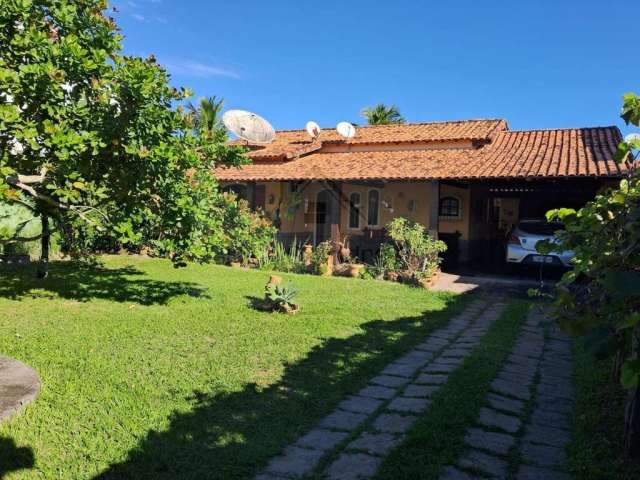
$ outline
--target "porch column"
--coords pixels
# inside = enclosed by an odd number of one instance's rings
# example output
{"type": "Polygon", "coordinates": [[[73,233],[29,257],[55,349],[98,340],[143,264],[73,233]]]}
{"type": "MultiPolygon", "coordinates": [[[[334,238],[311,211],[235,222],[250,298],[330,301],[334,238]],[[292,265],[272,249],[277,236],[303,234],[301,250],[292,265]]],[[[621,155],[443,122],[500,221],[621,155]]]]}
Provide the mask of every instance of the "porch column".
{"type": "Polygon", "coordinates": [[[338,246],[341,241],[341,234],[340,230],[342,203],[342,183],[337,183],[332,186],[333,194],[336,200],[331,203],[333,210],[330,215],[331,221],[332,221],[330,230],[331,234],[331,241],[334,247],[333,257],[334,255],[334,265],[339,264],[339,248],[338,246]]]}
{"type": "Polygon", "coordinates": [[[439,222],[439,210],[440,188],[439,180],[433,180],[429,182],[429,216],[427,226],[428,224],[428,231],[430,235],[437,239],[438,238],[439,222]]]}

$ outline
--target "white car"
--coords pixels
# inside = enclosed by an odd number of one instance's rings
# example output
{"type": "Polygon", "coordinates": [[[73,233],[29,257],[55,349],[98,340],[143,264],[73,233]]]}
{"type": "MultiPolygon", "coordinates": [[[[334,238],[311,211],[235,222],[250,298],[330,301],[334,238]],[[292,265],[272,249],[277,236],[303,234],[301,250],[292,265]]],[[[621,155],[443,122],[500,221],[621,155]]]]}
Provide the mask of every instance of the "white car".
{"type": "Polygon", "coordinates": [[[506,253],[506,260],[508,264],[534,265],[546,264],[545,265],[564,267],[572,267],[571,261],[574,256],[574,252],[570,251],[564,251],[552,252],[548,255],[543,255],[537,252],[536,245],[540,240],[549,240],[554,238],[554,232],[564,229],[562,223],[550,223],[544,220],[538,219],[523,219],[513,228],[508,238],[506,253]]]}

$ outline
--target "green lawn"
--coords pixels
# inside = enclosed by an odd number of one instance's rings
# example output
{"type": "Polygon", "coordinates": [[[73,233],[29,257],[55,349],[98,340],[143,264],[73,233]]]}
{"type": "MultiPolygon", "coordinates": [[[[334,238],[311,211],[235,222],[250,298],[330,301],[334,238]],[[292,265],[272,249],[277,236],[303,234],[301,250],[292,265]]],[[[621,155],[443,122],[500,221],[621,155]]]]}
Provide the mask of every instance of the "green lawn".
{"type": "Polygon", "coordinates": [[[624,456],[623,436],[624,432],[624,418],[627,393],[617,381],[612,378],[613,358],[596,359],[586,347],[583,341],[577,341],[574,349],[577,395],[573,429],[573,440],[568,449],[569,467],[575,478],[587,480],[637,480],[640,476],[640,461],[631,461],[624,456]]]}
{"type": "Polygon", "coordinates": [[[251,298],[261,296],[267,273],[207,265],[174,269],[168,261],[123,257],[105,257],[103,268],[80,268],[66,263],[53,264],[51,277],[43,283],[33,279],[31,272],[0,271],[0,353],[14,357],[36,368],[44,384],[39,398],[21,414],[0,425],[0,473],[19,468],[5,478],[208,478],[249,478],[273,455],[331,410],[344,395],[355,391],[388,362],[421,340],[428,331],[441,325],[463,307],[466,299],[385,282],[289,275],[299,289],[302,311],[294,317],[258,312],[251,308],[251,298]]]}

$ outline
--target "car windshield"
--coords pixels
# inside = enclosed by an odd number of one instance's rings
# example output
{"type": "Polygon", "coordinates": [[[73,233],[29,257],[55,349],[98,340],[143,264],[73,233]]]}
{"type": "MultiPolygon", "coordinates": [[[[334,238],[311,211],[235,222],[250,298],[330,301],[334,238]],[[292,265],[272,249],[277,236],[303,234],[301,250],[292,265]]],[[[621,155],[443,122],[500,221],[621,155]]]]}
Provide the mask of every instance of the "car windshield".
{"type": "Polygon", "coordinates": [[[523,221],[519,223],[518,228],[522,231],[529,234],[536,235],[553,235],[555,231],[564,229],[563,224],[558,222],[532,221],[523,221]]]}

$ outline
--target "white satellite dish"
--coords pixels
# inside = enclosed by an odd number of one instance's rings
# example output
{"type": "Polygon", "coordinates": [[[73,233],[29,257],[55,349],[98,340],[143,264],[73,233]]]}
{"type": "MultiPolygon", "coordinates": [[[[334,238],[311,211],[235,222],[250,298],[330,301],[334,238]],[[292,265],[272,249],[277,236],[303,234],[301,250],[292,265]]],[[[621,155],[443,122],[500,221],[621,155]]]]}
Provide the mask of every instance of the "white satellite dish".
{"type": "Polygon", "coordinates": [[[239,137],[251,143],[264,144],[271,143],[275,137],[275,131],[270,123],[255,113],[241,110],[229,110],[223,114],[222,120],[226,128],[239,137]]]}
{"type": "Polygon", "coordinates": [[[354,137],[356,133],[356,129],[351,123],[347,122],[341,122],[336,126],[336,130],[339,135],[345,138],[349,139],[354,137]]]}
{"type": "Polygon", "coordinates": [[[321,129],[317,123],[313,121],[310,121],[306,123],[306,130],[309,135],[310,136],[315,140],[320,136],[321,130],[321,129]]]}

